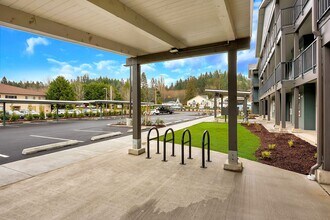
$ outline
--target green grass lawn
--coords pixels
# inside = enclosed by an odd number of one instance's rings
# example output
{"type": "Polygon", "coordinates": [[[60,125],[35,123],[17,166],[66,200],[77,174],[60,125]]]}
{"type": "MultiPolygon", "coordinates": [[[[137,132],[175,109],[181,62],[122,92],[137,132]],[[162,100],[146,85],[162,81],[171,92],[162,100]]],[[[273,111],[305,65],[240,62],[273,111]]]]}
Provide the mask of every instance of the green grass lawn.
{"type": "MultiPolygon", "coordinates": [[[[203,122],[192,126],[187,128],[190,130],[192,137],[192,146],[201,148],[202,142],[202,136],[204,131],[208,130],[210,134],[210,138],[211,150],[212,150],[224,153],[228,152],[228,123],[207,122],[203,122]]],[[[256,160],[256,157],[254,155],[255,152],[260,145],[260,139],[244,127],[238,123],[237,127],[238,135],[238,153],[239,157],[245,158],[251,160],[256,160]]],[[[175,143],[181,144],[181,140],[184,129],[182,130],[175,131],[175,143]]],[[[168,138],[171,138],[171,135],[169,133],[168,138]]],[[[163,135],[160,139],[163,140],[163,135]]]]}

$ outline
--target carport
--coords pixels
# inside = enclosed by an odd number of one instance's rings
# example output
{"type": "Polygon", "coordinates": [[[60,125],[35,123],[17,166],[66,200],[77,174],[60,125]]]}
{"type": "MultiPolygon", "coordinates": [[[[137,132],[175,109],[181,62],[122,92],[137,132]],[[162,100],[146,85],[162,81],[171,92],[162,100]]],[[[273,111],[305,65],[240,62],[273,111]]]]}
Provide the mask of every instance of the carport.
{"type": "MultiPolygon", "coordinates": [[[[133,82],[133,148],[128,152],[137,156],[145,151],[141,146],[141,86],[140,77],[141,65],[150,63],[228,52],[229,114],[229,118],[236,116],[236,111],[230,111],[236,107],[237,85],[237,51],[250,48],[253,0],[215,0],[211,1],[199,0],[194,1],[188,0],[170,0],[166,1],[160,0],[113,0],[109,1],[95,0],[59,0],[55,1],[35,0],[0,0],[0,24],[10,27],[56,38],[121,54],[129,56],[125,64],[130,66],[133,82]]],[[[225,168],[231,170],[241,170],[242,166],[238,163],[236,137],[232,132],[236,132],[236,125],[231,123],[229,127],[229,156],[225,168]]]]}

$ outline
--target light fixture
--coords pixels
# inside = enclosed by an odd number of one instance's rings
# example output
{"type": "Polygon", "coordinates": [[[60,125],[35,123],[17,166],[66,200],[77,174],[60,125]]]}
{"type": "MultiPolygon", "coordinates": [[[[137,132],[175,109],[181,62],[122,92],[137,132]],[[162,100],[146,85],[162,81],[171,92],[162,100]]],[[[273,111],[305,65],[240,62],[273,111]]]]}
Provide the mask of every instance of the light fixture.
{"type": "Polygon", "coordinates": [[[176,48],[172,48],[168,51],[173,54],[174,53],[178,53],[179,51],[180,50],[176,48]]]}

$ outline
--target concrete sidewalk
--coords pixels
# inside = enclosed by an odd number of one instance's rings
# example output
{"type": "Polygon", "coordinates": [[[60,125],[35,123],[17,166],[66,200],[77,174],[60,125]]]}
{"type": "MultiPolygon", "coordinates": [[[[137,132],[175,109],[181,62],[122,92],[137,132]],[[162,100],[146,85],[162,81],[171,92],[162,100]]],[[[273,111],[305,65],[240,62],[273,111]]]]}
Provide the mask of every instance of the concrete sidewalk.
{"type": "MultiPolygon", "coordinates": [[[[38,175],[37,168],[26,168],[24,172],[35,173],[36,176],[0,188],[0,219],[169,219],[323,219],[330,219],[330,198],[316,182],[310,181],[303,175],[243,159],[244,167],[243,173],[236,173],[224,171],[222,167],[227,156],[221,153],[211,152],[212,163],[207,163],[207,169],[201,169],[201,149],[197,148],[192,149],[193,160],[186,160],[187,165],[180,165],[180,146],[176,146],[176,157],[170,157],[170,149],[167,153],[169,162],[161,162],[162,155],[155,155],[155,143],[152,144],[152,159],[146,160],[144,155],[136,156],[128,155],[127,151],[131,144],[131,135],[118,139],[100,143],[89,148],[81,149],[81,155],[89,155],[92,149],[96,152],[93,157],[88,157],[76,163],[72,162],[64,167],[38,175]]],[[[180,124],[174,130],[186,125],[180,124]]]]}

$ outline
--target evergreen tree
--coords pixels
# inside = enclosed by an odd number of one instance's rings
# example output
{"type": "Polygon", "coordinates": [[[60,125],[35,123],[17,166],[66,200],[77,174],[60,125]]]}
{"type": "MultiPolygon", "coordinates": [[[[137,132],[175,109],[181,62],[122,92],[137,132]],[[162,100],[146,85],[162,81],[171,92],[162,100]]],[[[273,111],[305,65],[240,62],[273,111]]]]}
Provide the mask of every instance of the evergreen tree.
{"type": "Polygon", "coordinates": [[[51,82],[48,89],[46,93],[46,99],[53,100],[75,100],[75,94],[73,89],[69,81],[67,80],[62,76],[58,76],[56,79],[51,82]]]}

